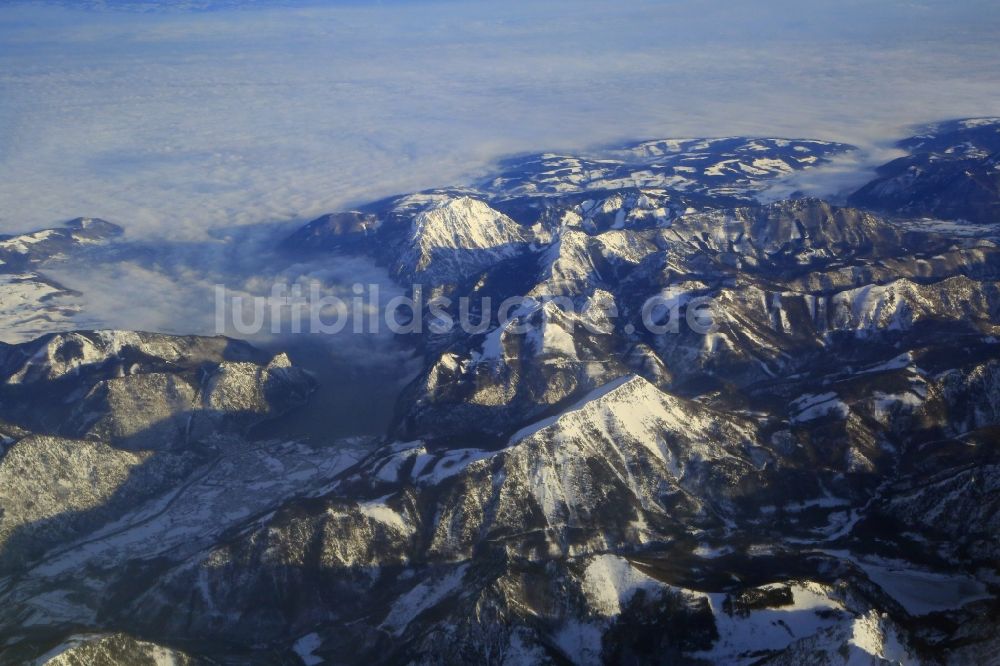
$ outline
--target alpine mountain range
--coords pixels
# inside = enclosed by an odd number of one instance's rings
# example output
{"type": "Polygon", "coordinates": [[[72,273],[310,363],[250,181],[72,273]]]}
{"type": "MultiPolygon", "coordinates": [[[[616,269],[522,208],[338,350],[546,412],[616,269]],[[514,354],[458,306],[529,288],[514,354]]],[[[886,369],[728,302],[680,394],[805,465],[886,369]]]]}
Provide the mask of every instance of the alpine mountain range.
{"type": "Polygon", "coordinates": [[[428,330],[396,337],[416,363],[382,433],[341,438],[330,421],[304,436],[295,427],[305,413],[341,420],[322,385],[339,380],[310,366],[309,354],[239,339],[124,330],[87,330],[85,301],[47,273],[65,262],[122,261],[133,255],[126,228],[93,217],[0,241],[0,426],[0,664],[88,664],[997,664],[1000,635],[1000,118],[935,123],[897,145],[906,154],[878,168],[872,181],[833,202],[796,193],[796,179],[850,157],[853,146],[820,140],[745,137],[650,140],[586,155],[538,154],[508,158],[477,183],[391,197],[275,233],[275,262],[336,262],[349,255],[382,266],[400,287],[475,302],[525,299],[508,322],[485,310],[482,332],[428,330]],[[683,312],[695,298],[712,302],[713,330],[656,332],[643,325],[643,304],[661,294],[683,312]],[[612,310],[599,327],[580,325],[612,310]]]}

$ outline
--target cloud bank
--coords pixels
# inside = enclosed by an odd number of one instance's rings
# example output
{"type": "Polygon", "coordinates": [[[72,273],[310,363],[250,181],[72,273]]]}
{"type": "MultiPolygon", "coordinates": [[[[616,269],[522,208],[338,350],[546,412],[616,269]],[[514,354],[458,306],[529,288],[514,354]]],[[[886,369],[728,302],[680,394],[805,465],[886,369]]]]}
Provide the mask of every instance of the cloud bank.
{"type": "MultiPolygon", "coordinates": [[[[875,147],[910,124],[950,117],[995,114],[1000,110],[1000,12],[994,1],[859,2],[724,1],[620,2],[590,0],[497,3],[445,1],[370,3],[179,3],[173,11],[137,12],[74,9],[63,5],[4,4],[0,17],[0,234],[37,228],[79,215],[101,216],[125,226],[131,238],[199,240],[212,230],[267,222],[295,224],[319,214],[399,191],[468,182],[500,156],[523,151],[576,150],[631,138],[743,134],[824,138],[875,147]]],[[[148,9],[150,2],[108,2],[98,4],[148,9]]]]}

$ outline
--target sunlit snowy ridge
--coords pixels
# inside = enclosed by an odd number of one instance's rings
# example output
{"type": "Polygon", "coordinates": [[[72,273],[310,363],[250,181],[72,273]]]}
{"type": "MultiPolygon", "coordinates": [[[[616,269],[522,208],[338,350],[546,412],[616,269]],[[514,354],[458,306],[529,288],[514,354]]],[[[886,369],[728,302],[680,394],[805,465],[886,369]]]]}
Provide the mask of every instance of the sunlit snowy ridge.
{"type": "MultiPolygon", "coordinates": [[[[648,141],[585,156],[544,154],[514,158],[476,184],[394,196],[323,215],[295,229],[277,225],[198,249],[132,239],[116,225],[91,218],[0,240],[0,272],[10,284],[4,312],[11,341],[0,352],[0,663],[157,659],[375,663],[654,663],[666,658],[697,663],[986,663],[997,647],[1000,383],[1000,248],[989,208],[1000,199],[991,156],[1000,151],[1000,123],[972,120],[938,125],[900,143],[908,153],[878,173],[844,206],[810,196],[774,197],[846,153],[848,146],[820,141],[739,138],[648,141]],[[395,298],[424,290],[458,304],[523,299],[506,322],[484,305],[475,312],[478,330],[419,328],[398,335],[273,333],[252,340],[131,331],[137,311],[119,304],[116,321],[87,281],[60,286],[49,275],[99,277],[150,258],[167,285],[231,280],[238,294],[260,293],[276,282],[316,280],[331,294],[351,294],[362,276],[377,276],[395,298]],[[713,304],[709,329],[643,321],[643,304],[654,296],[667,306],[658,317],[683,316],[701,298],[713,304]],[[194,272],[194,258],[214,257],[212,271],[194,272]],[[949,215],[972,202],[975,223],[949,215]],[[101,331],[68,331],[98,321],[101,331]]],[[[215,308],[209,298],[185,300],[170,326],[202,327],[215,308]]]]}

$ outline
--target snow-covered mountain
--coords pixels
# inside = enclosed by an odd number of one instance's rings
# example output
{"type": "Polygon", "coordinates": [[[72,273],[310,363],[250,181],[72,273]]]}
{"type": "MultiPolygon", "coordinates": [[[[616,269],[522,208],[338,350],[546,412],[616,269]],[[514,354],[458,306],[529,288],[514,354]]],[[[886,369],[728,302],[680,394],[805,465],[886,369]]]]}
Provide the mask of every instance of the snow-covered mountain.
{"type": "Polygon", "coordinates": [[[431,206],[414,217],[404,241],[407,249],[397,260],[395,271],[399,276],[433,280],[437,282],[457,281],[524,251],[532,236],[512,219],[474,198],[464,196],[446,200],[431,206]]]}
{"type": "Polygon", "coordinates": [[[17,342],[31,339],[43,333],[55,330],[68,330],[79,326],[78,315],[82,314],[77,294],[46,276],[43,271],[46,263],[69,259],[86,251],[89,247],[105,244],[122,235],[122,228],[109,222],[93,218],[78,218],[67,222],[64,226],[15,236],[0,236],[0,339],[4,342],[17,342]]]}
{"type": "MultiPolygon", "coordinates": [[[[433,330],[400,336],[421,366],[399,396],[388,432],[367,438],[289,437],[304,403],[325,399],[306,359],[232,340],[117,331],[62,331],[0,347],[0,664],[153,663],[315,664],[394,663],[988,664],[996,661],[1000,612],[1000,253],[993,195],[966,202],[951,184],[934,191],[933,219],[913,218],[935,179],[893,179],[904,206],[854,196],[847,207],[808,197],[761,204],[757,195],[792,172],[820,166],[849,147],[818,141],[743,139],[650,141],[590,156],[539,155],[513,159],[476,186],[402,195],[317,219],[279,243],[288,261],[337,261],[344,253],[369,255],[409,290],[412,282],[433,293],[477,303],[519,298],[508,319],[477,305],[477,331],[433,330]],[[711,303],[712,325],[698,330],[687,319],[698,303],[711,303]],[[964,204],[976,206],[978,224],[956,221],[964,204]],[[643,311],[652,296],[664,310],[643,311]]],[[[988,160],[998,122],[977,120],[942,125],[903,146],[931,164],[988,160]]],[[[110,227],[77,224],[52,241],[45,232],[7,240],[22,272],[115,235],[110,227]]]]}
{"type": "Polygon", "coordinates": [[[899,142],[898,147],[911,153],[878,168],[877,178],[851,195],[851,203],[913,217],[957,218],[994,226],[1000,213],[1000,118],[976,118],[935,124],[927,127],[919,134],[899,142]]]}
{"type": "Polygon", "coordinates": [[[824,141],[771,138],[751,139],[735,137],[710,139],[653,140],[622,147],[594,157],[560,155],[548,153],[512,158],[502,163],[500,173],[484,181],[483,186],[490,193],[508,196],[559,194],[599,190],[620,190],[628,188],[663,189],[721,197],[745,198],[768,187],[773,179],[799,171],[824,165],[837,156],[852,150],[852,146],[824,141]]]}

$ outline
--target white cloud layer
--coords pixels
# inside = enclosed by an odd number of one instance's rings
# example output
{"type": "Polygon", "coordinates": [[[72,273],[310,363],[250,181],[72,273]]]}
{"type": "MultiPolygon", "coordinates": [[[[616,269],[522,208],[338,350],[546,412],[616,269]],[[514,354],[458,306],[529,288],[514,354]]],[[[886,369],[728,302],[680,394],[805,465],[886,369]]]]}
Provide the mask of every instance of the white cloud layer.
{"type": "Polygon", "coordinates": [[[1000,114],[1000,10],[993,0],[759,2],[690,0],[630,2],[595,0],[514,0],[312,4],[278,8],[261,1],[254,8],[144,13],[82,10],[50,5],[5,3],[0,14],[0,232],[24,231],[80,215],[100,216],[126,226],[129,236],[197,240],[208,230],[262,222],[297,222],[382,195],[467,181],[504,153],[553,149],[573,150],[629,138],[739,134],[817,137],[870,146],[905,131],[907,124],[947,117],[1000,114]]]}

